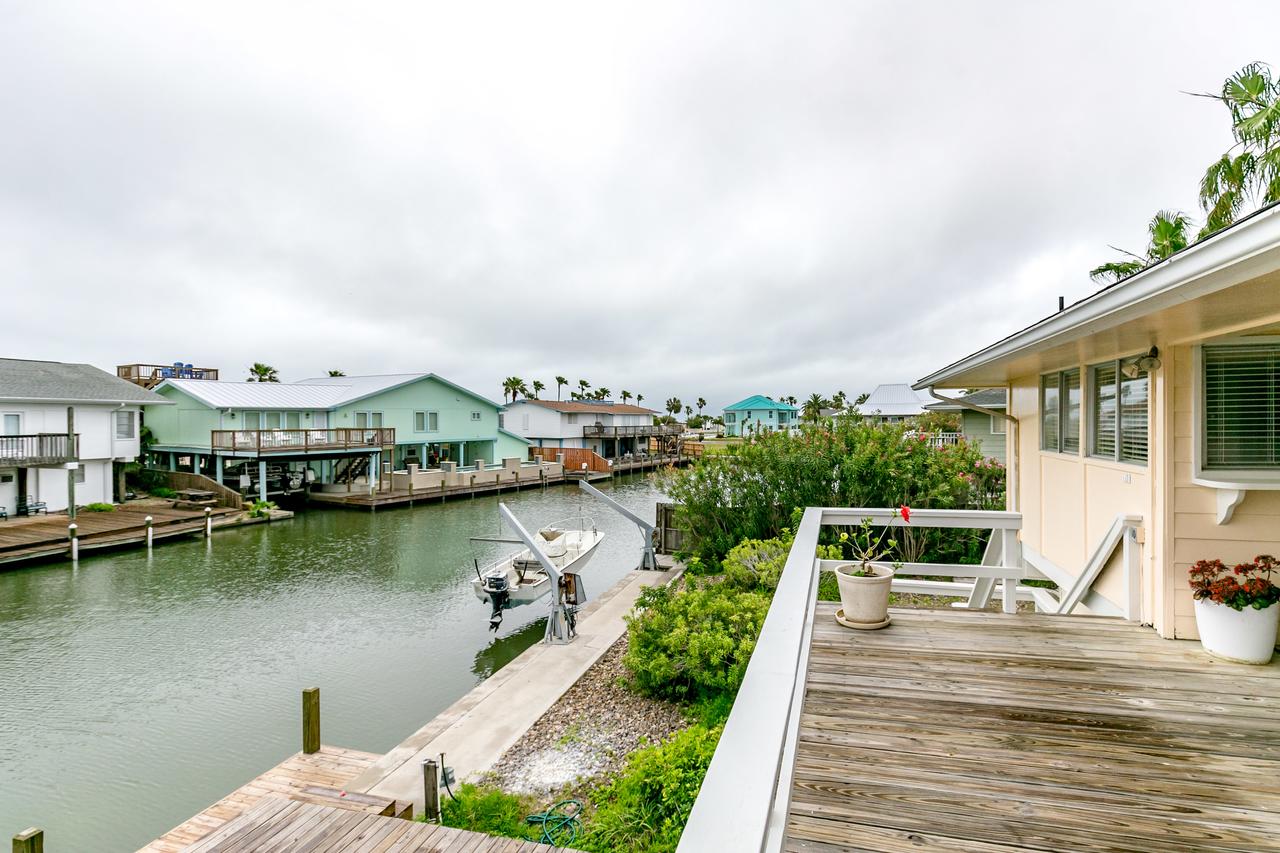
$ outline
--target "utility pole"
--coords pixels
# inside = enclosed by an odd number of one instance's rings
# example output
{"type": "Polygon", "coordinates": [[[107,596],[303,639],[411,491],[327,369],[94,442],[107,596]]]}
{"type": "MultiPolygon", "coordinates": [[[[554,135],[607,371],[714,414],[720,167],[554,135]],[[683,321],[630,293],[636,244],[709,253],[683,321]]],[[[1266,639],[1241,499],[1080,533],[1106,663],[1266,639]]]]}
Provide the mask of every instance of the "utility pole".
{"type": "Polygon", "coordinates": [[[76,519],[76,476],[78,468],[78,449],[75,445],[75,411],[74,406],[67,406],[67,452],[71,463],[67,470],[68,494],[68,515],[71,520],[76,519]]]}

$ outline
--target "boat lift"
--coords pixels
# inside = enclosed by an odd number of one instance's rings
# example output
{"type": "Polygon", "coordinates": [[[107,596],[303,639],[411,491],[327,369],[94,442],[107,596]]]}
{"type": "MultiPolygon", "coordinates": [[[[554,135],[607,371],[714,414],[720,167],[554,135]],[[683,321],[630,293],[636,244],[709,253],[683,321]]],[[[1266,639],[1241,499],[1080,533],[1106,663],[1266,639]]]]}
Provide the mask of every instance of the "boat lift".
{"type": "Polygon", "coordinates": [[[500,502],[499,507],[500,514],[514,529],[518,538],[536,558],[553,583],[551,611],[548,615],[544,641],[549,644],[568,644],[576,634],[574,614],[577,610],[570,611],[565,600],[565,590],[564,575],[543,552],[536,542],[506,505],[500,502]]]}
{"type": "Polygon", "coordinates": [[[583,479],[578,481],[580,488],[589,494],[603,501],[616,511],[634,523],[638,526],[645,544],[638,569],[643,570],[657,571],[658,567],[655,546],[655,527],[583,479]]]}

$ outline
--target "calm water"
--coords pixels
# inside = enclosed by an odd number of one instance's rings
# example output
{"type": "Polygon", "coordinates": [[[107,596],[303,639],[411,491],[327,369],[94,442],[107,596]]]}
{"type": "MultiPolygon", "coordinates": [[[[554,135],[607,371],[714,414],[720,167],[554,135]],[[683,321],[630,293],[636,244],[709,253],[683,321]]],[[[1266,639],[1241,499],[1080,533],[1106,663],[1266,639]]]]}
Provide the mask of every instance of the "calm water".
{"type": "MultiPolygon", "coordinates": [[[[194,540],[84,559],[76,570],[62,564],[0,572],[0,840],[32,824],[45,828],[48,848],[55,851],[133,851],[300,748],[300,690],[321,687],[323,742],[376,752],[386,751],[541,637],[545,602],[509,612],[497,640],[487,631],[487,608],[471,594],[472,560],[511,547],[489,543],[474,550],[468,537],[497,532],[497,497],[378,512],[307,510],[291,521],[221,532],[210,543],[194,540]]],[[[529,528],[580,513],[591,515],[608,535],[584,576],[590,595],[602,593],[638,562],[641,539],[635,526],[576,489],[559,487],[502,496],[529,528]]],[[[658,492],[646,478],[629,478],[605,489],[642,517],[653,518],[658,492]]]]}

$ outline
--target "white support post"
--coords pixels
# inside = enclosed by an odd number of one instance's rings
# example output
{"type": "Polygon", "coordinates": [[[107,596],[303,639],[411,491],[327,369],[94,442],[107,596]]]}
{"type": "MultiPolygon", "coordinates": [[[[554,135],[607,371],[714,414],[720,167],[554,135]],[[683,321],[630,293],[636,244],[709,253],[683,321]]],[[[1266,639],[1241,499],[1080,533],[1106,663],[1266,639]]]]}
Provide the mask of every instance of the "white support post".
{"type": "Polygon", "coordinates": [[[146,533],[146,547],[150,550],[153,546],[153,518],[150,514],[145,517],[146,533]]]}
{"type": "Polygon", "coordinates": [[[1126,591],[1125,618],[1136,623],[1141,620],[1141,550],[1138,540],[1138,532],[1135,527],[1129,526],[1125,530],[1123,540],[1123,561],[1125,576],[1126,591]]]}
{"type": "Polygon", "coordinates": [[[260,459],[258,465],[259,499],[263,502],[267,502],[267,464],[265,460],[260,459]]]}
{"type": "Polygon", "coordinates": [[[209,507],[205,507],[205,519],[204,534],[206,539],[211,538],[212,520],[212,515],[211,517],[212,509],[209,507]]]}
{"type": "Polygon", "coordinates": [[[73,522],[68,525],[69,546],[71,561],[78,561],[78,525],[73,522]]]}
{"type": "MultiPolygon", "coordinates": [[[[1021,562],[1017,536],[1017,531],[1012,529],[1004,529],[1002,533],[1001,566],[1021,569],[1021,562]]],[[[1017,577],[1007,577],[1002,581],[1003,603],[1003,612],[1008,613],[1017,613],[1017,577]]]]}

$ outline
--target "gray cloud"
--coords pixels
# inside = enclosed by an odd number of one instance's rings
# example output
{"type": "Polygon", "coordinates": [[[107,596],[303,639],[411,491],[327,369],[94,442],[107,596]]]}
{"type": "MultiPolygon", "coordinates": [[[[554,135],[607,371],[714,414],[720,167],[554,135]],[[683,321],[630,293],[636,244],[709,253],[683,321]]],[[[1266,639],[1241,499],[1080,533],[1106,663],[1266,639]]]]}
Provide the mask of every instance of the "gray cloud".
{"type": "Polygon", "coordinates": [[[1060,293],[1074,300],[1091,290],[1086,269],[1109,256],[1108,243],[1141,248],[1145,220],[1160,206],[1194,210],[1199,172],[1230,143],[1225,117],[1215,105],[1180,93],[1211,89],[1242,63],[1268,56],[1280,11],[1273,3],[1226,3],[1229,19],[1251,23],[1230,39],[1207,39],[1193,4],[1155,16],[1146,4],[733,3],[379,5],[315,4],[7,4],[1,36],[0,276],[9,318],[4,355],[114,363],[180,359],[223,367],[234,378],[253,360],[273,362],[288,380],[338,367],[353,373],[431,369],[494,396],[509,373],[550,383],[557,373],[660,400],[672,394],[722,405],[752,393],[856,392],[921,375],[1050,312],[1060,293]]]}

